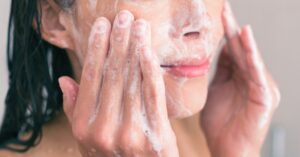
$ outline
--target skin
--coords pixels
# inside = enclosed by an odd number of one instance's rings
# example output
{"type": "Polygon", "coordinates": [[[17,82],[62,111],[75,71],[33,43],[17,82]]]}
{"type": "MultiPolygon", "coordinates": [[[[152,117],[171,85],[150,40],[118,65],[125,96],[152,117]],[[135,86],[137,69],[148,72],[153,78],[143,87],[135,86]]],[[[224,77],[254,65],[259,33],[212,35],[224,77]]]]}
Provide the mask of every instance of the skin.
{"type": "Polygon", "coordinates": [[[207,140],[213,156],[259,156],[262,145],[271,121],[271,118],[280,101],[280,94],[278,88],[264,64],[258,49],[250,26],[239,27],[231,11],[229,4],[225,4],[223,15],[223,21],[227,43],[222,50],[218,65],[217,73],[210,87],[206,106],[202,112],[202,125],[207,136],[207,140]]]}
{"type": "MultiPolygon", "coordinates": [[[[209,154],[195,151],[199,143],[203,149],[207,148],[214,157],[253,157],[258,156],[273,113],[279,103],[280,97],[277,86],[265,66],[257,48],[250,26],[239,27],[234,18],[228,4],[218,0],[199,2],[185,0],[152,2],[129,1],[114,1],[104,0],[93,7],[85,4],[86,0],[78,0],[76,7],[76,16],[62,11],[51,1],[44,2],[42,6],[43,16],[43,38],[56,46],[67,49],[75,71],[76,78],[63,77],[59,79],[60,85],[64,95],[64,111],[71,128],[64,127],[67,122],[59,119],[57,125],[47,127],[52,128],[63,128],[62,133],[72,132],[74,139],[70,140],[79,145],[80,154],[85,157],[92,156],[160,156],[168,157],[185,156],[209,156],[209,154]],[[190,25],[204,19],[214,19],[214,25],[209,30],[213,40],[210,44],[216,49],[220,40],[223,36],[222,32],[225,31],[226,42],[221,52],[215,77],[208,88],[208,75],[191,79],[185,82],[169,73],[161,70],[161,65],[167,61],[160,52],[160,43],[168,43],[175,41],[201,52],[196,57],[214,59],[215,53],[197,45],[206,43],[201,41],[201,37],[187,36],[188,40],[179,41],[185,34],[183,30],[186,26],[172,21],[181,17],[180,11],[193,18],[182,18],[190,25]],[[171,21],[168,25],[175,29],[175,34],[166,37],[164,33],[157,35],[164,21],[171,21]],[[200,14],[199,9],[206,10],[205,14],[200,14]],[[145,9],[151,4],[152,10],[145,9]],[[127,18],[120,20],[124,13],[127,18]],[[158,11],[162,16],[154,16],[158,11]],[[189,150],[183,145],[190,145],[189,150]],[[202,136],[202,128],[205,136],[202,136]]],[[[42,142],[47,147],[56,146],[42,142]]],[[[55,135],[49,133],[46,140],[55,135]]],[[[65,139],[73,139],[67,135],[65,139]]]]}
{"type": "MultiPolygon", "coordinates": [[[[57,38],[53,44],[66,43],[61,46],[69,50],[69,54],[75,68],[77,78],[75,79],[79,82],[88,49],[91,27],[96,19],[103,16],[113,23],[118,12],[125,9],[130,11],[133,15],[135,20],[143,19],[149,22],[151,29],[151,45],[152,51],[156,53],[160,64],[162,65],[177,59],[181,56],[200,59],[208,58],[212,61],[215,51],[204,51],[202,45],[211,45],[215,50],[218,46],[218,42],[222,39],[222,27],[220,15],[222,8],[222,0],[216,0],[212,2],[208,1],[196,1],[194,0],[169,2],[171,1],[155,1],[147,2],[130,0],[126,1],[122,0],[118,1],[104,0],[97,3],[96,9],[91,9],[85,0],[77,0],[76,14],[79,16],[74,16],[74,14],[61,15],[62,20],[68,29],[66,33],[70,34],[69,40],[62,40],[63,38],[57,38]],[[182,39],[185,34],[192,31],[205,34],[209,34],[203,31],[208,31],[213,41],[208,41],[202,42],[201,36],[191,40],[186,40],[182,39]],[[204,23],[208,17],[214,23],[214,27],[208,28],[202,28],[201,23],[204,23]],[[157,12],[161,13],[159,17],[154,16],[157,12]],[[175,54],[176,49],[180,54],[178,55],[175,54]],[[189,47],[185,52],[184,47],[189,47]],[[151,10],[145,8],[151,6],[151,10]],[[180,45],[178,47],[172,45],[180,45]]],[[[164,73],[164,79],[166,88],[168,113],[170,117],[177,117],[181,118],[190,116],[202,109],[206,99],[208,84],[208,79],[207,75],[200,77],[188,80],[182,83],[181,79],[176,78],[168,73],[164,73]],[[196,89],[199,92],[195,94],[196,89]],[[203,96],[199,97],[199,93],[203,96]]],[[[45,30],[44,39],[51,35],[51,31],[49,34],[45,30]]],[[[49,31],[49,28],[44,29],[49,31]]],[[[188,39],[191,37],[184,37],[188,39]]]]}

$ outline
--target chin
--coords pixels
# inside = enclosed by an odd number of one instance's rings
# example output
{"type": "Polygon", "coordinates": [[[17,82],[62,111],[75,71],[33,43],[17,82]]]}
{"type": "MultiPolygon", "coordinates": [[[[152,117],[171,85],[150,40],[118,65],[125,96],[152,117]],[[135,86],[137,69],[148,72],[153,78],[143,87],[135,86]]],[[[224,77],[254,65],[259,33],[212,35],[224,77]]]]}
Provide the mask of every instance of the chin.
{"type": "Polygon", "coordinates": [[[174,77],[170,75],[165,75],[164,77],[166,93],[166,98],[168,113],[169,118],[183,119],[194,115],[200,112],[203,108],[206,102],[208,89],[208,76],[206,75],[201,77],[191,78],[182,78],[174,77]]]}

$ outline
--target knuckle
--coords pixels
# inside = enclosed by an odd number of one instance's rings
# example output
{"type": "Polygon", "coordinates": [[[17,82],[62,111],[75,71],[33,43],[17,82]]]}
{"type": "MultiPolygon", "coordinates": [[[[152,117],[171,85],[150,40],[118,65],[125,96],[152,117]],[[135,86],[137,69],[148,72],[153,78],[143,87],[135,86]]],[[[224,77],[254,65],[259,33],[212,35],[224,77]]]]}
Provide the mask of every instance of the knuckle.
{"type": "Polygon", "coordinates": [[[144,145],[145,140],[143,134],[139,131],[131,129],[132,130],[127,130],[122,133],[120,137],[120,147],[123,151],[127,152],[131,152],[133,151],[135,152],[139,150],[145,149],[145,143],[144,145]]]}
{"type": "Polygon", "coordinates": [[[86,127],[77,122],[76,124],[72,126],[73,135],[76,140],[81,141],[82,141],[87,138],[88,133],[86,127]]]}
{"type": "Polygon", "coordinates": [[[96,126],[95,130],[92,133],[92,139],[97,147],[98,148],[101,150],[106,151],[112,151],[114,148],[114,136],[110,128],[103,124],[100,126],[96,126]],[[105,126],[107,127],[104,127],[105,126]]]}
{"type": "Polygon", "coordinates": [[[103,131],[101,132],[96,132],[94,135],[95,144],[96,144],[98,148],[104,151],[110,151],[114,150],[114,139],[112,135],[109,134],[111,133],[107,133],[103,131]]]}
{"type": "Polygon", "coordinates": [[[167,144],[158,139],[155,139],[155,141],[152,139],[150,139],[148,138],[147,144],[145,148],[145,149],[146,152],[150,152],[160,154],[161,151],[166,148],[167,144]]]}

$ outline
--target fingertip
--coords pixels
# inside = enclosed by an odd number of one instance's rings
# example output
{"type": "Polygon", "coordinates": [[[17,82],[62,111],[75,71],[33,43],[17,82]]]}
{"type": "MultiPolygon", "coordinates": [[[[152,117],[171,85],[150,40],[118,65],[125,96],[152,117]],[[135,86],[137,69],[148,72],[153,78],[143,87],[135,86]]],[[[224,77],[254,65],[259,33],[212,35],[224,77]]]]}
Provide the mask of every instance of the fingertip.
{"type": "Polygon", "coordinates": [[[74,109],[74,105],[75,105],[78,92],[78,88],[79,88],[77,83],[71,78],[67,76],[63,76],[58,79],[60,87],[63,93],[63,107],[64,111],[66,114],[69,120],[71,121],[71,116],[73,113],[74,109]]]}
{"type": "Polygon", "coordinates": [[[60,77],[58,80],[60,88],[63,94],[67,93],[66,92],[65,79],[65,77],[60,77]]]}
{"type": "Polygon", "coordinates": [[[111,31],[110,30],[111,25],[109,20],[107,18],[103,17],[100,17],[96,19],[92,26],[91,32],[90,33],[89,44],[95,43],[93,41],[97,39],[97,37],[108,33],[107,32],[111,31]]]}
{"type": "Polygon", "coordinates": [[[235,36],[239,33],[240,29],[235,17],[234,18],[233,12],[230,5],[228,1],[225,1],[223,10],[222,15],[222,19],[224,32],[227,38],[229,38],[229,39],[235,36]]]}
{"type": "Polygon", "coordinates": [[[98,49],[100,46],[98,45],[108,39],[109,33],[111,30],[111,25],[108,19],[104,17],[100,17],[98,18],[97,18],[92,26],[88,40],[88,51],[91,53],[95,51],[94,49],[98,49]]]}
{"type": "Polygon", "coordinates": [[[97,23],[101,21],[106,21],[104,22],[110,23],[109,19],[106,19],[108,18],[101,16],[103,17],[100,17],[96,18],[96,19],[94,23],[95,26],[97,23]]]}
{"type": "Polygon", "coordinates": [[[127,16],[129,20],[132,21],[136,18],[134,17],[133,13],[128,10],[124,9],[125,10],[121,10],[118,14],[119,15],[124,15],[125,14],[126,18],[127,16]]]}
{"type": "Polygon", "coordinates": [[[250,25],[246,25],[248,26],[245,26],[245,32],[247,33],[250,46],[254,49],[253,50],[257,52],[257,44],[255,39],[254,36],[253,30],[251,26],[250,25]]]}
{"type": "Polygon", "coordinates": [[[255,41],[253,30],[251,26],[249,25],[247,25],[243,27],[241,31],[241,36],[243,47],[245,48],[246,52],[251,54],[253,55],[255,59],[260,59],[257,45],[256,40],[255,41]]]}
{"type": "Polygon", "coordinates": [[[229,2],[227,1],[229,0],[226,0],[224,1],[223,12],[227,12],[231,10],[231,7],[229,2]]]}
{"type": "Polygon", "coordinates": [[[107,27],[107,29],[111,27],[111,22],[105,17],[98,17],[95,21],[93,25],[93,29],[100,31],[103,30],[104,32],[107,27]]]}
{"type": "Polygon", "coordinates": [[[132,21],[134,20],[134,16],[130,11],[126,10],[121,10],[116,16],[113,23],[114,26],[112,27],[117,28],[126,28],[131,25],[132,21]]]}
{"type": "Polygon", "coordinates": [[[73,92],[77,93],[78,91],[78,84],[71,78],[67,76],[63,76],[58,79],[59,85],[64,95],[65,94],[70,93],[70,92],[75,93],[73,92]]]}

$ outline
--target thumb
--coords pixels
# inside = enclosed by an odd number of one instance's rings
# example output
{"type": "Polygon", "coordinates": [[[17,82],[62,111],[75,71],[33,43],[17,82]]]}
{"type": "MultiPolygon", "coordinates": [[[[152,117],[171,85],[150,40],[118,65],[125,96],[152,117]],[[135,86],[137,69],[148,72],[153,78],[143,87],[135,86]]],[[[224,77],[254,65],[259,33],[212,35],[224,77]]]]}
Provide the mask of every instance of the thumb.
{"type": "Polygon", "coordinates": [[[58,81],[59,81],[59,85],[62,91],[63,95],[63,108],[66,115],[70,122],[72,121],[72,117],[76,101],[78,93],[79,86],[78,85],[72,78],[65,76],[61,76],[63,77],[60,77],[58,81]]]}

